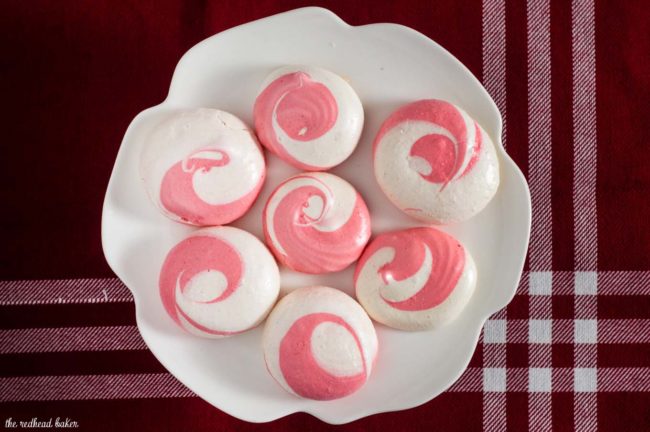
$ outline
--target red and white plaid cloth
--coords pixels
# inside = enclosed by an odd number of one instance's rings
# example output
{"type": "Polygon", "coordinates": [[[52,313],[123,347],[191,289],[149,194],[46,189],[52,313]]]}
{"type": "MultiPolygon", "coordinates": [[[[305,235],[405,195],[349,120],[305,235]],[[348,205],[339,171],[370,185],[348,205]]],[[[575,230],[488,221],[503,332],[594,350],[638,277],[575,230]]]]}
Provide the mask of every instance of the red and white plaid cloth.
{"type": "MultiPolygon", "coordinates": [[[[376,415],[340,428],[348,430],[576,430],[650,430],[650,137],[647,117],[650,112],[650,10],[646,1],[544,0],[519,1],[477,0],[473,2],[406,0],[394,3],[335,1],[325,5],[354,26],[374,22],[396,22],[411,26],[441,43],[480,77],[501,110],[505,122],[504,145],[528,178],[533,202],[533,225],[528,260],[518,292],[511,304],[487,322],[470,366],[453,388],[432,401],[409,411],[376,415]]],[[[101,254],[99,223],[103,193],[123,131],[133,115],[163,98],[174,66],[184,51],[205,37],[232,26],[305,4],[297,1],[187,2],[177,1],[55,1],[3,2],[2,24],[4,144],[2,193],[4,230],[0,270],[0,350],[0,427],[33,419],[75,422],[80,430],[236,430],[260,428],[232,418],[199,399],[164,370],[146,348],[137,331],[131,294],[107,269],[101,254]]],[[[296,414],[263,426],[270,430],[326,430],[330,427],[307,415],[296,414]]]]}

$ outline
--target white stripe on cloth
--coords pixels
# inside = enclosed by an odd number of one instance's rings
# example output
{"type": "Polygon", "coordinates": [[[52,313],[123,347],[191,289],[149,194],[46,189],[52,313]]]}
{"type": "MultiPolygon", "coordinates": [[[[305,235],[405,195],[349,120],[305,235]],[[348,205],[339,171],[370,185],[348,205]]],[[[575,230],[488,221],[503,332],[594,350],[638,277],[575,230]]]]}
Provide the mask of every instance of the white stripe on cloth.
{"type": "Polygon", "coordinates": [[[459,379],[447,391],[456,392],[483,392],[484,385],[483,382],[484,380],[483,375],[484,369],[479,367],[471,367],[466,369],[459,379]]]}
{"type": "MultiPolygon", "coordinates": [[[[483,83],[497,105],[502,116],[502,127],[501,140],[505,149],[507,145],[506,50],[506,11],[505,0],[482,0],[482,45],[483,83]]],[[[484,327],[483,348],[483,367],[488,368],[494,368],[495,374],[491,375],[487,372],[494,369],[484,369],[483,380],[482,421],[483,431],[502,431],[507,428],[506,403],[505,393],[496,393],[491,390],[505,390],[505,382],[506,350],[505,345],[499,342],[505,342],[507,335],[507,313],[505,308],[498,318],[494,317],[490,318],[484,327]],[[503,383],[494,383],[489,376],[502,376],[503,383]]]]}
{"type": "Polygon", "coordinates": [[[42,304],[91,303],[118,302],[124,302],[133,301],[132,295],[126,286],[117,278],[106,278],[98,279],[93,279],[32,280],[0,281],[0,306],[13,305],[42,304]]]}
{"type": "Polygon", "coordinates": [[[528,159],[529,169],[528,176],[532,202],[533,222],[529,250],[530,275],[529,294],[541,293],[543,295],[529,295],[529,315],[532,319],[529,324],[528,341],[528,354],[532,365],[537,367],[530,369],[528,380],[531,391],[528,395],[528,426],[530,430],[543,431],[550,431],[552,427],[550,412],[551,408],[550,394],[539,393],[536,389],[548,387],[540,383],[546,375],[550,385],[551,377],[540,367],[551,364],[551,346],[535,329],[545,327],[551,327],[552,309],[551,295],[552,291],[552,276],[547,280],[545,272],[552,270],[552,214],[551,191],[552,167],[552,143],[551,76],[550,0],[530,0],[527,4],[526,14],[527,24],[528,159]]]}
{"type": "Polygon", "coordinates": [[[506,393],[483,393],[483,400],[482,410],[483,422],[483,431],[507,431],[507,413],[506,409],[507,401],[507,397],[506,393]]]}
{"type": "Polygon", "coordinates": [[[553,282],[553,295],[573,295],[578,294],[582,296],[587,295],[650,295],[650,271],[581,271],[577,272],[571,271],[551,271],[553,282]]]}
{"type": "MultiPolygon", "coordinates": [[[[111,399],[190,397],[195,395],[167,372],[147,374],[75,375],[52,376],[0,377],[0,385],[5,391],[0,393],[0,402],[63,400],[111,399]]],[[[650,388],[650,368],[599,368],[598,373],[598,392],[643,392],[650,388]]],[[[483,368],[473,367],[468,369],[448,391],[452,392],[483,392],[483,368]]],[[[507,391],[512,392],[530,392],[529,373],[532,368],[507,368],[509,377],[507,391]]],[[[553,391],[566,392],[573,390],[574,368],[554,368],[553,373],[559,375],[553,382],[553,391]]]]}
{"type": "Polygon", "coordinates": [[[494,100],[501,113],[503,125],[502,126],[502,142],[505,149],[506,145],[506,127],[507,121],[506,106],[506,15],[505,0],[483,0],[482,7],[482,52],[483,74],[483,84],[488,92],[494,100]]]}
{"type": "Polygon", "coordinates": [[[596,183],[597,167],[596,102],[595,23],[594,0],[573,0],[571,5],[572,61],[573,188],[574,244],[575,270],[579,271],[574,279],[575,287],[575,298],[574,315],[576,319],[574,334],[574,389],[573,406],[574,430],[578,432],[595,430],[597,426],[598,404],[594,393],[599,386],[597,368],[599,322],[597,312],[598,277],[596,273],[598,252],[596,183]]]}
{"type": "Polygon", "coordinates": [[[605,272],[598,272],[598,295],[641,295],[646,296],[650,295],[650,271],[607,271],[605,272]]]}
{"type": "Polygon", "coordinates": [[[63,376],[36,376],[0,378],[0,388],[5,389],[0,394],[0,402],[34,401],[72,400],[157,398],[178,397],[189,397],[195,395],[169,373],[155,373],[152,374],[81,375],[63,376]]]}
{"type": "Polygon", "coordinates": [[[609,319],[607,320],[598,320],[597,333],[598,343],[620,344],[639,343],[650,344],[650,319],[609,319]]]}
{"type": "Polygon", "coordinates": [[[552,269],[552,218],[551,195],[552,156],[551,129],[552,120],[551,101],[551,57],[550,34],[550,0],[532,0],[527,3],[527,68],[528,78],[527,82],[528,102],[528,159],[529,169],[528,176],[532,202],[533,220],[529,251],[531,271],[547,271],[552,269]]]}
{"type": "MultiPolygon", "coordinates": [[[[7,389],[0,393],[0,402],[63,400],[109,399],[191,397],[195,395],[168,373],[150,374],[48,376],[39,376],[0,378],[0,388],[7,389]]],[[[598,392],[643,392],[650,388],[650,368],[598,368],[598,392]]],[[[448,391],[452,392],[483,392],[483,368],[473,367],[468,369],[448,391]]],[[[530,392],[529,375],[531,368],[508,368],[508,392],[530,392]]],[[[553,368],[553,392],[573,392],[575,368],[553,368]]],[[[584,389],[577,394],[593,393],[592,389],[584,389]]]]}
{"type": "Polygon", "coordinates": [[[552,394],[549,392],[545,393],[539,392],[532,392],[528,394],[528,409],[529,413],[528,430],[531,431],[539,431],[552,430],[552,416],[550,410],[552,403],[552,394]]]}
{"type": "Polygon", "coordinates": [[[647,392],[650,387],[650,368],[600,368],[597,370],[598,378],[598,391],[607,392],[647,392]]]}
{"type": "Polygon", "coordinates": [[[145,350],[146,346],[140,335],[136,326],[105,326],[101,327],[74,327],[19,329],[0,330],[0,354],[33,353],[95,351],[122,350],[145,350]]]}
{"type": "MultiPolygon", "coordinates": [[[[597,368],[598,382],[598,388],[590,387],[588,382],[583,382],[578,384],[586,387],[579,388],[578,393],[609,392],[647,392],[650,387],[650,367],[624,368],[614,367],[610,368],[597,368]]],[[[569,367],[557,367],[552,369],[552,384],[551,391],[556,392],[575,392],[576,370],[580,381],[580,376],[589,375],[594,369],[586,371],[569,367]]],[[[481,384],[483,367],[470,367],[448,391],[457,392],[478,392],[484,388],[481,384]]],[[[525,393],[530,392],[530,371],[535,368],[519,367],[507,369],[507,392],[518,392],[525,393]]],[[[546,414],[550,417],[550,410],[546,414]]]]}
{"type": "Polygon", "coordinates": [[[575,271],[597,271],[598,246],[597,241],[597,214],[596,191],[597,160],[596,79],[594,4],[593,0],[572,0],[572,68],[573,86],[572,97],[573,143],[573,195],[575,271]]]}
{"type": "MultiPolygon", "coordinates": [[[[557,344],[588,343],[593,344],[597,342],[603,344],[637,344],[650,343],[650,319],[600,319],[596,328],[592,320],[554,319],[551,324],[552,343],[557,344]]],[[[506,340],[501,344],[510,343],[515,343],[519,344],[530,343],[531,332],[539,338],[545,330],[546,323],[541,320],[517,319],[509,319],[508,323],[506,340]]],[[[494,345],[483,341],[484,358],[485,350],[494,345]]],[[[489,367],[495,367],[495,365],[486,365],[484,359],[484,366],[489,367]]]]}

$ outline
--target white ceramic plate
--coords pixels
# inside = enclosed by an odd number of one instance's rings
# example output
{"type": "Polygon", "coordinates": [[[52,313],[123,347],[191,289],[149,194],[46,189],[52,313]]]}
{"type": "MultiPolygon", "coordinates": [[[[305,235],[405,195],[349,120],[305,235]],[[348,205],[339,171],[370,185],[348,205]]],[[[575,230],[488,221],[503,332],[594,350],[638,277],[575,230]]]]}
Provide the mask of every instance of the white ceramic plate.
{"type": "MultiPolygon", "coordinates": [[[[105,199],[102,224],[102,242],[108,264],[134,294],[138,328],[151,351],[170,372],[200,397],[234,417],[253,422],[266,422],[302,410],[330,423],[345,423],[371,414],[415,407],[440,394],[459,378],[472,356],[482,326],[488,316],[505,306],[513,297],[519,280],[529,239],[531,210],[529,193],[525,179],[500,145],[501,119],[496,106],[479,82],[459,61],[433,41],[411,29],[391,23],[351,27],[325,8],[304,8],[255,21],[212,36],[189,50],[181,59],[175,71],[166,101],[141,113],[130,124],[119,151],[105,199]],[[252,125],[252,106],[262,80],[272,70],[285,64],[312,64],[332,70],[349,80],[364,104],[366,120],[361,142],[352,157],[332,171],[354,184],[367,202],[372,215],[373,233],[420,225],[396,209],[378,188],[371,169],[371,142],[382,121],[399,105],[422,98],[443,98],[464,107],[493,137],[501,163],[501,185],[495,198],[486,209],[471,221],[446,228],[468,246],[475,259],[479,275],[476,293],[460,317],[440,330],[415,333],[400,332],[377,324],[380,346],[377,364],[369,382],[359,392],[337,401],[323,402],[301,399],[284,392],[266,372],[261,349],[261,328],[224,340],[209,340],[190,336],[177,327],[165,312],[158,295],[157,276],[167,251],[193,228],[172,222],[160,214],[150,203],[138,178],[138,164],[143,136],[163,115],[182,108],[211,107],[230,111],[252,125]]],[[[297,171],[268,154],[268,179],[253,209],[234,224],[262,238],[261,210],[274,186],[297,171]]],[[[302,275],[286,270],[282,271],[283,292],[311,284],[325,284],[352,293],[353,266],[341,272],[323,276],[302,275]]]]}

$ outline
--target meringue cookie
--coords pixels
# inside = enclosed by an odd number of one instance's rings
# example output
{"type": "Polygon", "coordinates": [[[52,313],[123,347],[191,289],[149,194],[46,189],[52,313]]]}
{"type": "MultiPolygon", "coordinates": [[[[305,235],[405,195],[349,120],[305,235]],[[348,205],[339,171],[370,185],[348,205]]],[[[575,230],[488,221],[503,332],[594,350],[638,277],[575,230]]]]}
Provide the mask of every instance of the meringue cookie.
{"type": "Polygon", "coordinates": [[[494,196],[499,184],[499,165],[494,146],[489,136],[464,110],[446,101],[432,99],[414,102],[400,108],[384,121],[375,139],[373,146],[374,169],[376,178],[382,190],[397,207],[413,217],[426,222],[442,224],[467,220],[482,210],[494,196]]]}
{"type": "Polygon", "coordinates": [[[174,114],[159,124],[148,138],[141,158],[140,173],[150,198],[165,215],[176,221],[199,226],[227,224],[243,215],[252,205],[262,186],[266,171],[264,157],[254,135],[242,121],[233,115],[219,110],[203,108],[174,114]]]}
{"type": "Polygon", "coordinates": [[[455,239],[450,235],[432,228],[414,228],[405,230],[381,234],[371,242],[364,252],[356,267],[354,278],[357,299],[373,319],[393,328],[411,331],[429,329],[441,326],[453,320],[468,303],[475,289],[477,275],[474,262],[469,252],[455,239]]]}
{"type": "Polygon", "coordinates": [[[176,323],[192,334],[205,337],[216,338],[240,333],[258,325],[268,314],[278,297],[280,285],[279,269],[271,254],[257,238],[245,231],[231,227],[214,227],[197,230],[170,250],[161,269],[159,281],[160,296],[167,312],[176,323]]]}
{"type": "Polygon", "coordinates": [[[341,398],[357,391],[369,378],[377,354],[378,342],[373,324],[361,306],[345,293],[329,287],[318,286],[298,289],[280,300],[269,316],[264,328],[263,341],[264,356],[268,371],[287,392],[303,397],[318,400],[329,400],[341,398]]]}
{"type": "Polygon", "coordinates": [[[255,102],[254,109],[255,129],[260,140],[265,147],[282,159],[300,169],[311,171],[326,170],[343,162],[356,148],[363,127],[364,115],[361,102],[351,86],[339,76],[327,70],[311,66],[287,66],[276,70],[267,77],[255,102]]]}
{"type": "Polygon", "coordinates": [[[341,270],[357,260],[369,239],[371,232],[368,208],[359,193],[349,183],[333,174],[319,172],[298,174],[280,184],[270,196],[263,213],[263,224],[266,242],[278,260],[294,270],[306,273],[319,274],[341,270]]]}

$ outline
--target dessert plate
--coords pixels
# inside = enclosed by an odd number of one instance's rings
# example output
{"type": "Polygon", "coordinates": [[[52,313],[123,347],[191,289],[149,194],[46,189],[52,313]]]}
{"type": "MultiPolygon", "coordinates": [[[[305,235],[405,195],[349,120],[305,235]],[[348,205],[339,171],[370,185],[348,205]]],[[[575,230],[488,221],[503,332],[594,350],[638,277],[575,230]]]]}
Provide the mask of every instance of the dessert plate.
{"type": "MultiPolygon", "coordinates": [[[[189,50],[177,65],[166,101],[135,116],[124,137],[107,190],[103,209],[102,238],[104,253],[111,268],[134,294],[137,324],[145,342],[164,367],[200,397],[228,414],[252,422],[267,422],[300,410],[337,425],[376,413],[401,410],[420,405],[441,393],[459,378],[469,362],[485,319],[512,300],[521,274],[529,237],[531,214],[530,196],[524,177],[500,145],[501,121],[498,109],[478,80],[453,56],[427,37],[409,28],[389,23],[351,27],[327,9],[303,8],[246,24],[210,37],[189,50]],[[158,274],[167,251],[193,228],[168,220],[151,204],[139,179],[138,164],[143,138],[162,117],[176,110],[199,107],[218,108],[233,113],[251,125],[253,104],[261,83],[272,70],[287,64],[317,65],[334,71],[349,81],[363,102],[366,120],[360,144],[351,157],[331,171],[353,184],[366,200],[372,216],[373,235],[389,230],[423,225],[403,214],[388,201],[375,182],[371,164],[371,143],[382,121],[399,105],[422,98],[443,98],[463,107],[485,128],[496,144],[501,170],[501,186],[489,206],[471,221],[443,228],[458,237],[473,254],[478,270],[478,287],[468,306],[455,321],[439,330],[409,333],[377,325],[380,346],[376,367],[368,383],[360,391],[340,400],[324,402],[296,398],[279,387],[265,369],[261,345],[261,327],[235,337],[218,340],[201,339],[183,332],[167,315],[158,296],[158,274]]],[[[261,211],[274,186],[298,171],[267,152],[268,178],[254,207],[234,225],[263,238],[261,211]]],[[[299,274],[283,268],[281,276],[283,292],[307,285],[324,284],[352,293],[353,265],[338,273],[319,276],[299,274]]]]}

